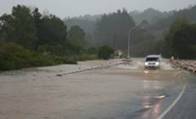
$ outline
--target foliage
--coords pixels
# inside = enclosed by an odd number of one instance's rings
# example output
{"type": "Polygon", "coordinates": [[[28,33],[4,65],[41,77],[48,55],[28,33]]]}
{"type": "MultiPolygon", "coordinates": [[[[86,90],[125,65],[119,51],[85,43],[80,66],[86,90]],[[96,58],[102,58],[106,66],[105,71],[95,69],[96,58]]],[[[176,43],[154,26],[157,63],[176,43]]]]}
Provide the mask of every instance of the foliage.
{"type": "Polygon", "coordinates": [[[82,54],[78,55],[77,59],[80,61],[92,60],[96,60],[97,59],[97,55],[95,54],[90,54],[84,53],[86,54],[82,54]]]}
{"type": "Polygon", "coordinates": [[[73,57],[62,57],[46,54],[40,54],[30,50],[26,49],[21,46],[14,43],[0,43],[0,63],[0,70],[7,70],[23,68],[30,67],[43,66],[59,64],[67,63],[70,64],[75,64],[77,63],[76,59],[73,59],[73,57]]]}
{"type": "MultiPolygon", "coordinates": [[[[69,63],[73,64],[77,63],[77,60],[93,59],[95,56],[90,56],[87,52],[87,55],[84,55],[85,47],[87,43],[85,40],[85,33],[79,26],[75,26],[71,27],[67,33],[67,27],[61,19],[53,15],[43,15],[40,13],[38,8],[31,9],[23,5],[18,5],[12,8],[12,14],[5,14],[0,17],[0,40],[1,44],[0,51],[0,63],[1,67],[0,70],[13,69],[35,66],[52,65],[56,64],[69,63]]],[[[95,55],[94,53],[90,55],[95,55]]]]}
{"type": "Polygon", "coordinates": [[[12,12],[13,13],[9,15],[5,14],[4,15],[0,17],[0,21],[2,22],[1,28],[1,32],[3,32],[3,40],[8,41],[14,42],[22,45],[23,47],[28,48],[34,49],[34,43],[37,39],[36,33],[36,29],[34,23],[31,13],[30,9],[25,6],[17,5],[19,6],[13,7],[12,12]]]}
{"type": "Polygon", "coordinates": [[[98,51],[98,57],[101,59],[107,59],[111,58],[114,52],[114,51],[111,47],[104,45],[106,46],[101,46],[98,51]]]}
{"type": "Polygon", "coordinates": [[[0,18],[0,40],[6,42],[13,42],[23,46],[23,47],[31,50],[36,51],[40,49],[47,49],[47,52],[49,52],[56,55],[61,56],[65,55],[66,49],[66,48],[69,44],[67,40],[67,30],[66,26],[62,20],[54,15],[44,16],[40,13],[38,8],[33,9],[35,10],[30,10],[30,8],[20,5],[15,6],[17,7],[13,7],[12,13],[9,15],[3,14],[0,18]]]}
{"type": "Polygon", "coordinates": [[[59,45],[64,45],[66,42],[67,32],[65,24],[58,18],[55,16],[52,15],[48,16],[44,16],[41,20],[40,27],[39,40],[38,44],[41,45],[45,44],[54,46],[59,45]]]}
{"type": "Polygon", "coordinates": [[[166,41],[168,48],[170,51],[170,55],[174,56],[179,58],[190,59],[196,58],[196,54],[195,56],[196,50],[196,24],[190,24],[185,20],[179,19],[172,25],[169,32],[166,37],[166,41]]]}
{"type": "Polygon", "coordinates": [[[140,28],[136,29],[136,30],[132,32],[130,40],[130,54],[133,58],[133,56],[138,57],[144,56],[143,57],[149,54],[155,54],[156,50],[155,48],[157,44],[157,42],[154,36],[150,33],[149,33],[147,28],[143,29],[140,28]]]}
{"type": "Polygon", "coordinates": [[[74,47],[77,53],[80,53],[80,50],[84,49],[86,43],[85,38],[85,32],[78,26],[72,26],[68,32],[68,37],[69,41],[72,46],[73,47],[74,47]]]}
{"type": "Polygon", "coordinates": [[[92,47],[89,48],[85,51],[89,54],[97,54],[98,52],[98,48],[92,47]]]}
{"type": "Polygon", "coordinates": [[[127,44],[128,34],[130,29],[135,26],[135,24],[131,16],[130,17],[126,10],[118,10],[117,12],[110,14],[106,15],[106,14],[102,16],[101,20],[98,21],[96,31],[95,30],[96,41],[97,41],[99,45],[108,45],[116,49],[125,49],[125,47],[127,44]]]}
{"type": "Polygon", "coordinates": [[[151,24],[153,24],[160,20],[165,18],[172,14],[173,13],[167,12],[162,12],[158,10],[152,8],[148,8],[141,12],[139,11],[133,11],[129,13],[133,18],[136,23],[139,24],[144,20],[145,20],[151,24]]]}
{"type": "Polygon", "coordinates": [[[0,50],[0,70],[18,69],[19,68],[35,66],[39,66],[52,65],[54,63],[53,60],[46,58],[46,57],[23,48],[23,47],[13,43],[1,43],[0,46],[1,47],[0,50]]]}
{"type": "MultiPolygon", "coordinates": [[[[115,49],[119,49],[123,51],[126,51],[127,47],[128,31],[132,26],[133,28],[133,23],[131,26],[130,22],[134,19],[136,24],[140,24],[143,21],[147,21],[148,24],[144,31],[140,30],[135,33],[134,34],[134,40],[131,40],[131,44],[133,41],[134,43],[130,45],[132,46],[133,50],[131,51],[131,55],[136,56],[143,56],[147,54],[156,53],[162,53],[163,55],[168,57],[171,56],[171,50],[167,47],[169,47],[165,40],[164,40],[170,27],[174,21],[178,18],[185,18],[192,23],[196,23],[196,6],[192,6],[184,9],[165,12],[162,12],[151,8],[147,9],[142,12],[132,11],[134,12],[129,12],[129,15],[126,14],[122,15],[123,11],[121,10],[118,11],[110,14],[99,15],[95,16],[84,16],[76,17],[68,19],[65,20],[65,23],[69,24],[69,28],[73,25],[78,25],[91,35],[87,34],[85,35],[88,36],[88,42],[90,42],[92,47],[93,46],[97,46],[108,45],[114,48],[115,49]],[[97,20],[97,25],[96,23],[97,20]]],[[[123,13],[126,13],[126,9],[125,12],[123,13]]]]}

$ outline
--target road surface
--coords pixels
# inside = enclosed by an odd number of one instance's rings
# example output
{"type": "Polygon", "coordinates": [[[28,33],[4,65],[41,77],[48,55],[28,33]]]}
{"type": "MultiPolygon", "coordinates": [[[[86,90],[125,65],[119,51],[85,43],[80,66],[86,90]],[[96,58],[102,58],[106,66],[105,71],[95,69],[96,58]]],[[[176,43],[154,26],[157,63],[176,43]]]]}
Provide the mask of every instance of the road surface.
{"type": "Polygon", "coordinates": [[[162,62],[160,70],[156,70],[148,71],[143,68],[143,59],[134,59],[133,63],[116,65],[111,67],[91,70],[77,73],[68,73],[77,70],[82,70],[90,67],[107,64],[109,62],[103,61],[94,61],[82,62],[77,65],[62,65],[58,66],[27,69],[16,71],[4,72],[0,74],[0,119],[195,119],[196,105],[195,101],[196,99],[196,76],[194,75],[178,69],[173,69],[166,59],[162,62]],[[65,75],[56,75],[58,74],[67,74],[65,75]]]}

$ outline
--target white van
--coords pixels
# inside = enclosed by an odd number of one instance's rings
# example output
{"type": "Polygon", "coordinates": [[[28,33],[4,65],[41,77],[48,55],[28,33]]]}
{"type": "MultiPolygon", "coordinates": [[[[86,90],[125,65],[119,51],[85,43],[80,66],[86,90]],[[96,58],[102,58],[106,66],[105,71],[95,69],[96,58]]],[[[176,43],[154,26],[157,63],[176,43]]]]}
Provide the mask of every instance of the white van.
{"type": "Polygon", "coordinates": [[[145,62],[145,68],[156,68],[156,69],[160,68],[160,62],[161,56],[159,55],[148,55],[147,57],[146,55],[145,62]]]}

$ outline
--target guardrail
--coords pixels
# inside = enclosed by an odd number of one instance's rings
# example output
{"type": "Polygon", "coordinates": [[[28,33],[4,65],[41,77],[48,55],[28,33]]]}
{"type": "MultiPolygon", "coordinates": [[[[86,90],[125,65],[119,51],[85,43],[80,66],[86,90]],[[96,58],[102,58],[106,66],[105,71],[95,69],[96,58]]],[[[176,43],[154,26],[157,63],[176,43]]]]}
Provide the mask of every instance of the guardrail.
{"type": "Polygon", "coordinates": [[[183,69],[191,72],[196,73],[196,61],[192,60],[171,60],[171,63],[178,67],[182,68],[183,69]]]}

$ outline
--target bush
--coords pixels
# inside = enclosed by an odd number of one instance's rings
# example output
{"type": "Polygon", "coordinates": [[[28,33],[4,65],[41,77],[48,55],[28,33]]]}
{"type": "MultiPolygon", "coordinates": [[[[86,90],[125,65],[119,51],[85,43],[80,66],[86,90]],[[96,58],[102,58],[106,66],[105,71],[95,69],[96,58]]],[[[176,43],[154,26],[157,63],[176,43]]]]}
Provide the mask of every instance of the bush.
{"type": "Polygon", "coordinates": [[[107,59],[111,58],[114,52],[114,51],[111,47],[107,46],[103,46],[99,48],[98,53],[98,57],[101,59],[107,59]]]}
{"type": "Polygon", "coordinates": [[[71,56],[67,57],[69,56],[63,58],[63,64],[77,64],[77,58],[73,56],[71,56]]]}
{"type": "Polygon", "coordinates": [[[68,58],[59,57],[50,55],[49,54],[45,54],[45,55],[34,52],[26,49],[19,45],[12,43],[0,43],[0,70],[7,70],[23,68],[30,67],[43,66],[59,64],[68,63],[72,64],[76,64],[76,60],[68,58]]]}
{"type": "Polygon", "coordinates": [[[89,60],[93,60],[97,59],[97,55],[93,54],[82,54],[78,56],[78,60],[81,61],[89,60]]]}
{"type": "Polygon", "coordinates": [[[45,59],[39,55],[34,53],[29,50],[23,48],[23,47],[13,43],[5,43],[7,44],[1,43],[0,46],[0,70],[5,70],[16,69],[26,67],[37,66],[44,65],[48,65],[53,63],[51,62],[50,61],[45,59]]]}

